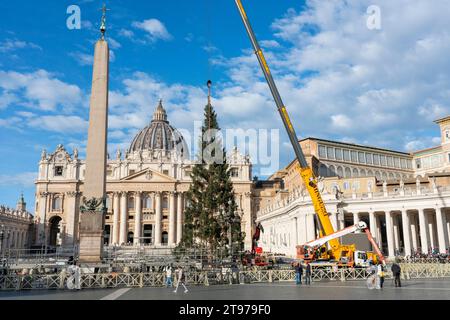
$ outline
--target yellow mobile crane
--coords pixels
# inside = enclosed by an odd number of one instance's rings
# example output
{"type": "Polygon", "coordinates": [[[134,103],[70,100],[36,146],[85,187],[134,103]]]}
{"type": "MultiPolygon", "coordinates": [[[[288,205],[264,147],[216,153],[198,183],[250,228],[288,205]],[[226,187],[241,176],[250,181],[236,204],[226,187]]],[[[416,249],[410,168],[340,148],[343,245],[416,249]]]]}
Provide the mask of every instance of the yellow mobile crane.
{"type": "MultiPolygon", "coordinates": [[[[286,108],[282,100],[268,65],[251,26],[249,20],[242,4],[241,0],[235,0],[237,6],[262,70],[272,94],[294,150],[297,159],[299,164],[299,171],[305,185],[310,195],[316,213],[319,219],[321,227],[321,232],[323,236],[328,236],[335,233],[325,206],[317,186],[317,180],[307,162],[290,119],[286,108]]],[[[337,238],[333,238],[328,241],[330,247],[329,251],[325,243],[320,249],[320,255],[315,255],[315,259],[325,260],[348,261],[352,261],[356,249],[354,244],[350,245],[342,245],[337,238]]],[[[300,247],[300,251],[304,250],[300,247]]]]}

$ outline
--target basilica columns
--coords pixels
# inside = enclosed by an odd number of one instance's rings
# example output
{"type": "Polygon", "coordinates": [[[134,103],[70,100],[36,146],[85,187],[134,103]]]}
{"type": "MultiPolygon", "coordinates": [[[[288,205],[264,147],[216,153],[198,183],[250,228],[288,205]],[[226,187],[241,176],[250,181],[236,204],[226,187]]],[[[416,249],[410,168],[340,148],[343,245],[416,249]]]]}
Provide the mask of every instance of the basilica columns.
{"type": "Polygon", "coordinates": [[[428,224],[427,217],[425,213],[424,209],[419,209],[419,219],[420,231],[421,247],[422,253],[427,254],[429,246],[428,245],[428,224]]]}
{"type": "Polygon", "coordinates": [[[66,233],[62,233],[65,238],[65,245],[73,246],[77,241],[76,237],[77,235],[77,228],[76,228],[79,215],[77,214],[78,210],[78,200],[79,192],[66,192],[67,206],[66,205],[67,212],[66,224],[67,223],[66,229],[66,233]]]}
{"type": "Polygon", "coordinates": [[[127,222],[128,218],[127,205],[127,192],[123,192],[121,193],[120,206],[120,230],[119,243],[120,245],[128,243],[127,242],[127,222]]]}
{"type": "Polygon", "coordinates": [[[404,253],[405,256],[410,256],[412,252],[411,247],[411,236],[410,231],[411,231],[410,227],[410,223],[408,213],[406,209],[402,209],[402,219],[403,233],[404,253]]]}
{"type": "Polygon", "coordinates": [[[135,219],[134,224],[135,222],[134,229],[134,245],[140,245],[141,243],[141,233],[142,227],[141,223],[142,217],[142,204],[141,197],[142,193],[140,192],[136,192],[135,195],[135,219]]]}
{"type": "Polygon", "coordinates": [[[175,240],[176,215],[175,206],[176,202],[175,201],[176,194],[177,193],[171,192],[169,198],[170,199],[169,206],[169,226],[168,241],[168,245],[170,246],[175,245],[176,239],[175,240]]]}
{"type": "Polygon", "coordinates": [[[113,203],[113,218],[112,239],[112,243],[118,245],[116,244],[120,244],[119,241],[119,227],[120,207],[120,194],[119,192],[115,192],[113,196],[114,196],[113,203]]]}
{"type": "Polygon", "coordinates": [[[177,204],[177,222],[176,231],[177,235],[176,239],[177,244],[181,242],[182,238],[182,230],[184,217],[183,216],[183,193],[178,193],[177,204]]]}
{"type": "Polygon", "coordinates": [[[48,202],[48,197],[49,193],[47,192],[42,192],[40,193],[39,206],[39,215],[38,220],[39,222],[37,230],[37,244],[42,245],[44,244],[46,237],[45,238],[46,230],[46,214],[48,202]]]}
{"type": "Polygon", "coordinates": [[[158,246],[161,245],[162,237],[162,230],[161,232],[162,224],[162,215],[161,196],[161,192],[157,192],[155,198],[156,209],[155,220],[155,239],[154,244],[158,246]]]}

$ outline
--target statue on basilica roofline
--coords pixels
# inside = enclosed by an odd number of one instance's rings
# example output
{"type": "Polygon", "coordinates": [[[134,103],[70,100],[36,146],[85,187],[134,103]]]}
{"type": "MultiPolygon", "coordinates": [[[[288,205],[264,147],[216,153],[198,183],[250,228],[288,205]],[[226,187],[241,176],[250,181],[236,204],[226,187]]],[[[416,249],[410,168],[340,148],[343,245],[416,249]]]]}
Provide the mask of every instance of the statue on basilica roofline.
{"type": "Polygon", "coordinates": [[[116,152],[116,158],[117,160],[121,160],[122,154],[121,150],[119,147],[116,152]]]}
{"type": "Polygon", "coordinates": [[[47,154],[46,149],[43,149],[41,155],[41,160],[43,161],[47,159],[47,154]]]}
{"type": "Polygon", "coordinates": [[[78,151],[77,147],[76,149],[75,147],[73,153],[73,158],[74,160],[78,160],[78,155],[79,157],[78,151]]]}

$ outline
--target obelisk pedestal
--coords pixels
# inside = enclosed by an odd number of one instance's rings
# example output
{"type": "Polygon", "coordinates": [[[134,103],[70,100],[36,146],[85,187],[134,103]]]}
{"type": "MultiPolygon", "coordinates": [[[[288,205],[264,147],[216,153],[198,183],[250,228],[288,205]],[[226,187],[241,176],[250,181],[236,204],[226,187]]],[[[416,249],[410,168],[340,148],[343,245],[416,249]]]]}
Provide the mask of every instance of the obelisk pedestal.
{"type": "Polygon", "coordinates": [[[108,110],[108,87],[109,65],[109,47],[103,36],[95,45],[92,90],[90,104],[90,113],[86,160],[86,169],[80,219],[80,249],[79,256],[81,264],[97,264],[101,262],[102,258],[104,230],[106,207],[106,176],[107,154],[107,132],[108,110]]]}

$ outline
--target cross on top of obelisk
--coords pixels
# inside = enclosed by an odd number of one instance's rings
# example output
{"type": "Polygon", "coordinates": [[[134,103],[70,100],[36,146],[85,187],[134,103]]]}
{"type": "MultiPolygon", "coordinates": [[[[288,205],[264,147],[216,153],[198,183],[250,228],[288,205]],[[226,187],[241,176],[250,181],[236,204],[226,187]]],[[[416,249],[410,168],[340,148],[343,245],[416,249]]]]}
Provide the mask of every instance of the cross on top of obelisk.
{"type": "Polygon", "coordinates": [[[106,4],[103,4],[103,7],[101,8],[102,12],[102,18],[101,23],[100,30],[102,34],[102,40],[104,40],[104,38],[106,30],[106,12],[110,10],[111,9],[107,9],[106,4]]]}

